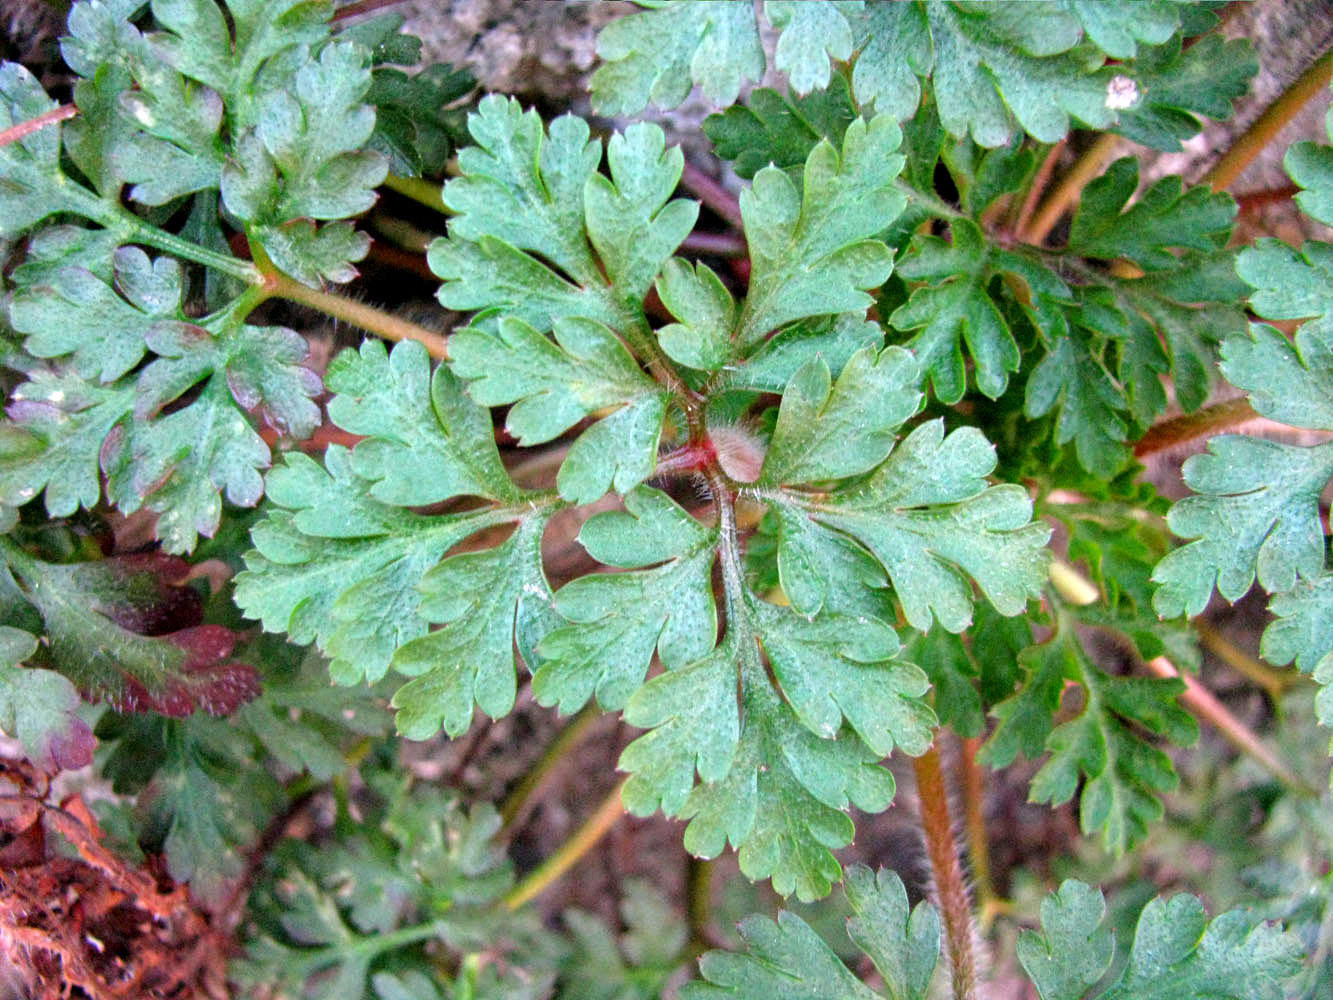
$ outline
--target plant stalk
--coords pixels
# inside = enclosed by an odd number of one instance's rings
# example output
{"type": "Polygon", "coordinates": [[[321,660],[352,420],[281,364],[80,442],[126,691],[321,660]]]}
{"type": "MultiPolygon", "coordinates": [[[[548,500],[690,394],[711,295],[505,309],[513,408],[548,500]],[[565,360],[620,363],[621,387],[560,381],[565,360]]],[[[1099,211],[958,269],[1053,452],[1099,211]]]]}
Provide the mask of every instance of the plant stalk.
{"type": "Polygon", "coordinates": [[[503,825],[496,835],[503,838],[510,833],[515,825],[525,814],[534,796],[547,786],[559,767],[566,759],[573,748],[582,740],[589,730],[602,716],[593,704],[589,704],[575,714],[550,744],[534,767],[529,770],[523,779],[505,801],[500,811],[503,825]]]}
{"type": "Polygon", "coordinates": [[[975,759],[983,741],[979,736],[962,739],[958,765],[972,882],[983,921],[993,915],[998,898],[994,886],[990,862],[989,841],[985,818],[985,775],[975,759]]]}
{"type": "Polygon", "coordinates": [[[624,813],[621,795],[625,782],[621,781],[603,801],[592,815],[555,853],[515,885],[504,898],[504,905],[511,911],[516,910],[540,894],[582,858],[619,820],[624,813]]]}
{"type": "Polygon", "coordinates": [[[1314,97],[1327,87],[1333,77],[1333,50],[1318,59],[1277,98],[1233,144],[1200,181],[1216,192],[1227,189],[1254,159],[1301,110],[1314,97]]]}
{"type": "Polygon", "coordinates": [[[977,970],[974,952],[975,936],[971,904],[954,837],[937,745],[933,746],[913,761],[917,785],[921,820],[926,847],[934,878],[937,898],[945,926],[947,955],[950,963],[953,1000],[977,1000],[977,970]]]}
{"type": "Polygon", "coordinates": [[[389,174],[383,182],[383,186],[422,205],[442,214],[450,214],[442,200],[442,185],[422,178],[406,177],[389,174]]]}
{"type": "Polygon", "coordinates": [[[1180,445],[1230,429],[1259,417],[1245,398],[1239,397],[1206,407],[1192,413],[1162,421],[1151,427],[1135,445],[1134,452],[1136,458],[1143,459],[1180,445]]]}
{"type": "Polygon", "coordinates": [[[1276,670],[1233,644],[1217,628],[1202,620],[1196,620],[1195,627],[1205,648],[1232,669],[1263,689],[1275,706],[1285,692],[1305,679],[1301,674],[1276,670]]]}
{"type": "Polygon", "coordinates": [[[19,122],[0,132],[0,147],[19,141],[27,136],[59,122],[75,117],[80,112],[74,104],[65,104],[49,110],[23,122],[19,122]]]}
{"type": "Polygon", "coordinates": [[[1167,657],[1160,655],[1147,663],[1149,670],[1162,678],[1179,678],[1186,686],[1180,697],[1181,703],[1214,726],[1224,738],[1238,750],[1256,761],[1287,787],[1300,795],[1318,796],[1314,788],[1297,775],[1255,734],[1239,720],[1209,691],[1192,676],[1181,673],[1167,657]]]}
{"type": "Polygon", "coordinates": [[[1044,242],[1061,218],[1078,200],[1083,189],[1094,179],[1120,154],[1127,142],[1119,136],[1109,132],[1102,134],[1083,154],[1041,205],[1031,223],[1018,233],[1019,239],[1026,243],[1040,245],[1044,242]]]}
{"type": "Polygon", "coordinates": [[[269,297],[279,298],[309,307],[390,341],[416,340],[424,345],[430,355],[438,360],[448,360],[448,342],[445,336],[389,313],[350,298],[311,288],[274,269],[264,275],[269,297]]]}
{"type": "MultiPolygon", "coordinates": [[[[1147,663],[1149,670],[1161,678],[1179,678],[1185,686],[1179,701],[1196,716],[1209,723],[1238,750],[1252,758],[1292,790],[1304,795],[1315,794],[1311,786],[1298,776],[1254,733],[1238,719],[1196,679],[1180,672],[1168,658],[1160,656],[1147,663]]],[[[1066,563],[1053,559],[1049,575],[1053,586],[1061,598],[1073,605],[1088,605],[1100,601],[1100,592],[1097,587],[1066,563]]]]}

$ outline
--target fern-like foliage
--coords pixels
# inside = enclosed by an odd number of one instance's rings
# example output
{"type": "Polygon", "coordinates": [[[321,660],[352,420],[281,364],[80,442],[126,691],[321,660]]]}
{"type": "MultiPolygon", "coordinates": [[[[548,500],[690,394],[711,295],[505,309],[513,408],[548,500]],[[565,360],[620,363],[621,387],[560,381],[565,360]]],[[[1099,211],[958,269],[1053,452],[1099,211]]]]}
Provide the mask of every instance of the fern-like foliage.
{"type": "Polygon", "coordinates": [[[544,125],[510,100],[486,98],[468,124],[478,144],[461,153],[462,176],[446,184],[443,201],[457,213],[450,236],[430,249],[444,305],[477,311],[475,321],[450,339],[450,362],[430,376],[424,351],[412,343],[346,354],[329,369],[332,420],[364,439],[353,449],[330,448],[322,464],[294,455],[268,478],[274,509],[261,523],[236,596],[244,611],[299,641],[317,640],[343,682],[395,672],[410,678],[393,697],[400,731],[415,738],[465,731],[476,707],[495,718],[513,708],[519,670],[532,670],[538,700],[572,712],[593,697],[648,732],[623,754],[628,808],[688,817],[688,849],[712,857],[731,842],[746,873],[806,899],[825,894],[840,871],[829,849],[851,840],[848,805],[879,811],[893,798],[893,778],[876,762],[897,747],[916,754],[928,747],[934,722],[921,669],[899,658],[895,603],[913,626],[962,630],[971,621],[974,583],[1002,614],[1020,613],[1044,577],[1046,528],[1033,522],[1024,491],[987,482],[995,457],[982,435],[929,422],[905,429],[921,405],[916,359],[902,348],[883,349],[862,314],[893,267],[889,248],[872,237],[901,211],[899,129],[886,118],[851,123],[839,148],[822,142],[808,154],[799,188],[779,169],[761,171],[741,201],[754,263],[748,296],[739,302],[707,267],[671,259],[696,215],[693,203],[669,200],[682,164],[654,126],[636,125],[606,144],[607,177],[597,172],[602,150],[576,118],[544,125]],[[750,487],[713,464],[715,427],[697,388],[725,376],[729,385],[784,389],[771,440],[750,487]],[[544,523],[566,505],[596,502],[609,490],[621,495],[624,509],[594,514],[578,536],[596,562],[628,571],[578,578],[552,593],[538,549],[544,523]],[[752,490],[779,520],[778,569],[794,609],[772,603],[746,583],[733,503],[740,490],[752,490]],[[578,427],[551,493],[520,491],[501,468],[484,406],[508,405],[507,428],[523,444],[542,443],[578,427]],[[707,476],[715,499],[703,521],[645,482],[666,447],[707,476]],[[677,321],[654,330],[644,302],[654,286],[677,321]],[[498,525],[513,525],[508,537],[445,556],[466,538],[498,525]],[[406,508],[472,498],[454,512],[425,515],[406,508]],[[720,610],[710,584],[717,565],[724,583],[720,610]],[[858,585],[833,570],[856,565],[858,585]],[[648,680],[655,653],[667,670],[648,680]]]}
{"type": "MultiPolygon", "coordinates": [[[[1294,663],[1321,683],[1317,712],[1324,725],[1333,725],[1333,702],[1326,686],[1333,678],[1333,634],[1328,625],[1333,604],[1333,579],[1326,565],[1326,537],[1318,501],[1333,474],[1333,445],[1321,443],[1305,446],[1240,435],[1213,437],[1206,453],[1187,460],[1184,481],[1196,494],[1177,503],[1169,514],[1170,529],[1188,542],[1157,564],[1155,606],[1161,615],[1200,614],[1214,590],[1229,600],[1238,600],[1257,582],[1271,597],[1269,608],[1275,617],[1264,632],[1260,651],[1276,664],[1294,663]]],[[[1246,391],[1253,409],[1267,418],[1292,427],[1325,431],[1333,429],[1328,359],[1333,347],[1333,245],[1311,242],[1298,249],[1270,239],[1240,252],[1237,272],[1251,287],[1250,306],[1261,318],[1302,321],[1293,339],[1268,324],[1258,323],[1223,343],[1221,370],[1230,383],[1246,391]]],[[[1306,142],[1290,148],[1285,162],[1291,177],[1304,187],[1299,204],[1319,221],[1329,222],[1329,147],[1306,142]]]]}

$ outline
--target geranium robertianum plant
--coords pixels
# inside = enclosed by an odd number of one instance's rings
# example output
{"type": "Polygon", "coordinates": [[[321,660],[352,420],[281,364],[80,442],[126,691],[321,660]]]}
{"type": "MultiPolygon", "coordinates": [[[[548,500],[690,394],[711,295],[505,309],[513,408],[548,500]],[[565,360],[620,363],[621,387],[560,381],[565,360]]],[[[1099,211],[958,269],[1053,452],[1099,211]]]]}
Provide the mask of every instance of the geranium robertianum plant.
{"type": "MultiPolygon", "coordinates": [[[[62,105],[21,65],[0,68],[0,234],[8,243],[0,448],[0,727],[40,770],[95,766],[134,809],[109,812],[113,843],[154,853],[228,933],[244,909],[247,951],[227,975],[257,995],[655,997],[708,942],[708,878],[697,877],[687,926],[646,886],[626,895],[621,937],[575,910],[552,932],[526,906],[622,813],[682,818],[684,851],[704,860],[734,849],[743,875],[810,902],[845,880],[852,940],[874,966],[849,966],[795,914],[742,922],[743,950],[707,954],[685,996],[926,997],[937,979],[961,999],[986,991],[938,750],[952,733],[970,774],[1032,760],[1031,800],[1074,809],[1081,832],[1118,857],[1149,838],[1180,778],[1169,749],[1195,746],[1201,722],[1221,729],[1276,775],[1279,795],[1312,802],[1309,784],[1180,670],[1200,659],[1188,616],[1259,585],[1273,595],[1263,655],[1329,681],[1333,638],[1319,497],[1333,472],[1328,446],[1221,435],[1184,468],[1193,495],[1170,508],[1144,479],[1135,455],[1251,417],[1328,431],[1329,246],[1230,248],[1237,205],[1222,189],[1254,147],[1240,144],[1204,187],[1141,179],[1129,142],[1171,151],[1243,96],[1256,67],[1248,42],[1223,40],[1209,3],[763,3],[791,91],[739,90],[765,73],[754,3],[654,3],[603,30],[593,107],[619,116],[680,103],[696,83],[721,108],[703,129],[743,183],[738,199],[693,179],[658,125],[638,122],[600,136],[578,116],[542,117],[442,66],[409,73],[420,48],[393,17],[310,0],[82,0],[60,48],[77,81],[62,105]],[[614,762],[626,780],[550,861],[517,879],[502,847],[517,814],[405,776],[390,736],[455,739],[511,712],[525,683],[538,705],[577,717],[556,756],[594,711],[617,713],[639,733],[614,762]],[[433,330],[325,288],[355,279],[371,240],[357,225],[383,188],[437,210],[442,232],[425,253],[443,306],[464,318],[433,330]],[[896,798],[892,756],[911,758],[934,897],[914,907],[893,871],[841,867],[834,853],[896,798]],[[302,333],[253,319],[277,298],[326,313],[371,335],[315,371],[302,333]],[[331,784],[338,815],[316,844],[278,841],[294,811],[331,784]],[[549,573],[551,524],[575,518],[588,572],[549,573]],[[146,510],[156,543],[131,554],[104,524],[146,510]],[[1254,407],[1207,405],[1220,371],[1254,407]],[[1079,131],[1103,133],[1072,169],[1060,157],[1079,131]],[[1302,323],[1293,336],[1249,316],[1302,323]]],[[[1016,956],[1042,998],[1312,996],[1326,979],[1322,916],[1251,907],[1208,920],[1192,895],[1147,903],[1120,963],[1100,891],[1070,879],[1041,904],[1041,929],[1021,933],[1016,956]]],[[[140,977],[132,956],[110,971],[61,944],[53,912],[0,901],[21,946],[85,989],[140,977]]],[[[1286,159],[1302,210],[1333,224],[1331,153],[1307,142],[1286,159]]],[[[993,908],[982,833],[969,846],[978,891],[993,908]]],[[[24,770],[31,822],[53,809],[24,770]]]]}

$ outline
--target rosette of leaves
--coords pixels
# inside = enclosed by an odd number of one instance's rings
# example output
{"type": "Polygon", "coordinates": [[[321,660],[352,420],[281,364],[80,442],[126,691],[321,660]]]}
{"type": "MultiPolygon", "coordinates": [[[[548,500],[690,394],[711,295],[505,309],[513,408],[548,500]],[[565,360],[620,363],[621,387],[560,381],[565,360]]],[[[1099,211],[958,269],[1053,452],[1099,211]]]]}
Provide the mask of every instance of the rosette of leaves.
{"type": "Polygon", "coordinates": [[[406,675],[393,699],[400,731],[413,738],[466,731],[476,706],[493,718],[513,708],[519,669],[531,671],[537,700],[570,713],[594,698],[647,732],[623,753],[628,808],[688,818],[687,849],[711,858],[731,842],[747,875],[808,899],[825,894],[841,872],[830,850],[852,839],[848,806],[882,810],[893,797],[893,778],[878,762],[895,749],[922,753],[935,725],[924,672],[900,658],[899,617],[918,630],[967,628],[978,593],[1003,615],[1019,614],[1045,578],[1047,527],[1033,523],[1025,490],[989,481],[995,455],[979,431],[914,420],[922,401],[916,357],[884,342],[865,312],[893,267],[890,249],[873,237],[901,213],[899,129],[888,117],[851,123],[840,146],[822,142],[809,153],[800,187],[779,169],[762,170],[740,200],[754,265],[746,297],[739,300],[710,268],[673,257],[698,208],[672,199],[683,161],[654,125],[634,125],[602,146],[575,117],[544,124],[508,99],[489,97],[468,122],[475,144],[459,153],[461,176],[444,186],[452,230],[429,250],[443,305],[477,314],[449,340],[449,362],[432,372],[420,346],[367,344],[330,366],[331,419],[364,439],[352,449],[330,448],[322,464],[294,453],[267,480],[272,510],[258,526],[236,598],[248,615],[328,652],[338,681],[406,675]],[[558,509],[600,501],[610,491],[619,502],[587,519],[578,538],[595,561],[619,571],[582,576],[552,592],[538,546],[545,523],[558,509]],[[787,606],[746,584],[736,506],[742,494],[765,504],[780,524],[777,563],[787,606]],[[519,490],[499,463],[488,406],[507,406],[506,429],[525,446],[566,438],[554,491],[519,490]],[[713,399],[740,391],[782,394],[767,443],[748,428],[750,402],[721,422],[713,399]],[[696,475],[711,495],[696,513],[645,481],[657,474],[696,475]],[[745,483],[727,473],[726,445],[752,449],[745,483]],[[654,289],[673,321],[653,324],[646,301],[654,289]]]}
{"type": "MultiPolygon", "coordinates": [[[[1156,610],[1165,617],[1201,614],[1215,589],[1224,598],[1235,602],[1256,583],[1272,596],[1268,607],[1275,617],[1262,636],[1261,654],[1275,664],[1293,663],[1322,685],[1316,703],[1319,721],[1333,726],[1333,700],[1327,686],[1333,677],[1333,579],[1326,561],[1327,540],[1319,501],[1333,474],[1333,443],[1304,444],[1228,433],[1210,439],[1206,453],[1189,458],[1183,468],[1185,483],[1195,492],[1172,507],[1168,526],[1186,543],[1165,556],[1154,571],[1156,610]]],[[[1236,269],[1252,289],[1249,306],[1261,318],[1299,322],[1294,338],[1260,322],[1223,343],[1221,371],[1232,384],[1245,391],[1255,412],[1288,427],[1319,432],[1333,431],[1330,353],[1333,349],[1333,245],[1312,241],[1297,249],[1270,239],[1240,253],[1236,269]]],[[[1284,162],[1290,175],[1303,189],[1297,201],[1316,221],[1333,224],[1333,150],[1305,141],[1291,147],[1284,162]]]]}
{"type": "MultiPolygon", "coordinates": [[[[1099,986],[1117,956],[1113,932],[1103,926],[1105,904],[1100,891],[1070,879],[1041,903],[1041,931],[1024,930],[1018,940],[1018,958],[1043,1000],[1123,1000],[1147,998],[1178,1000],[1279,1000],[1301,969],[1301,946],[1294,936],[1236,909],[1209,921],[1198,899],[1184,894],[1151,902],[1142,910],[1124,968],[1111,984],[1099,986]]],[[[832,949],[797,915],[781,911],[776,921],[758,915],[747,918],[739,927],[747,949],[734,953],[711,951],[700,961],[704,982],[688,984],[682,995],[688,998],[779,996],[799,1000],[836,996],[869,1000],[926,1000],[940,955],[940,915],[933,905],[924,901],[910,910],[904,885],[894,872],[857,866],[849,870],[845,888],[852,913],[846,928],[851,941],[870,959],[883,982],[873,990],[855,977],[832,949]]]]}

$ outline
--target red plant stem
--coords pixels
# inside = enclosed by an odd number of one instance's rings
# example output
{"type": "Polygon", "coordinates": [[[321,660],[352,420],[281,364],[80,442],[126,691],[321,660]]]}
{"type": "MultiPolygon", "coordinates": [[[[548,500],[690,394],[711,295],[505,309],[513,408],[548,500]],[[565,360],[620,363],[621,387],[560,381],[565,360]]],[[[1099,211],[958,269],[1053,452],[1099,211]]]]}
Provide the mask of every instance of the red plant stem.
{"type": "Polygon", "coordinates": [[[72,118],[78,114],[78,108],[71,104],[67,104],[56,107],[29,120],[18,123],[0,132],[0,147],[21,140],[27,136],[51,125],[72,118]]]}
{"type": "Polygon", "coordinates": [[[335,22],[369,13],[398,4],[403,0],[357,0],[357,2],[351,3],[335,11],[331,19],[335,22]]]}
{"type": "Polygon", "coordinates": [[[1314,789],[1290,769],[1277,755],[1226,708],[1209,690],[1188,674],[1182,674],[1168,658],[1161,656],[1147,662],[1148,669],[1162,678],[1179,678],[1186,688],[1180,695],[1180,702],[1196,714],[1213,725],[1228,742],[1264,767],[1290,789],[1302,794],[1317,795],[1314,789]]]}
{"type": "Polygon", "coordinates": [[[1169,419],[1152,426],[1134,446],[1135,458],[1143,459],[1182,444],[1226,430],[1259,418],[1246,399],[1236,398],[1207,407],[1190,414],[1169,419]]]}
{"type": "Polygon", "coordinates": [[[1238,207],[1238,214],[1243,215],[1253,214],[1268,205],[1284,202],[1293,198],[1301,189],[1294,185],[1286,185],[1279,188],[1255,191],[1235,196],[1238,207]]]}
{"type": "Polygon", "coordinates": [[[974,935],[971,905],[953,833],[945,786],[937,747],[933,746],[913,761],[918,791],[920,815],[927,852],[934,877],[938,904],[942,913],[946,935],[946,953],[950,962],[954,1000],[976,1000],[976,965],[973,951],[974,935]]]}
{"type": "Polygon", "coordinates": [[[723,187],[719,182],[687,161],[684,165],[680,184],[723,220],[740,229],[743,223],[737,198],[723,187]]]}
{"type": "Polygon", "coordinates": [[[991,872],[988,837],[985,820],[985,778],[981,767],[977,764],[976,757],[982,743],[980,736],[963,739],[958,765],[964,811],[964,820],[968,841],[969,858],[973,883],[983,910],[993,905],[996,897],[991,872]]]}
{"type": "Polygon", "coordinates": [[[681,244],[681,249],[692,252],[710,254],[729,258],[745,257],[748,253],[748,248],[743,238],[737,234],[723,233],[694,232],[686,236],[681,244]]]}
{"type": "Polygon", "coordinates": [[[1067,137],[1053,145],[1040,165],[1029,187],[1011,230],[1016,234],[1022,233],[1028,228],[1041,196],[1047,189],[1053,170],[1063,154],[1068,142],[1067,137]]]}

